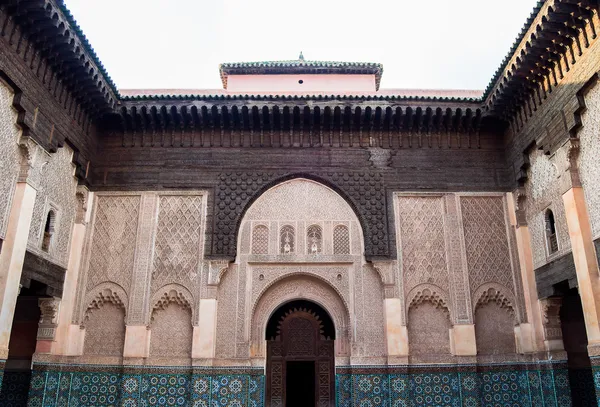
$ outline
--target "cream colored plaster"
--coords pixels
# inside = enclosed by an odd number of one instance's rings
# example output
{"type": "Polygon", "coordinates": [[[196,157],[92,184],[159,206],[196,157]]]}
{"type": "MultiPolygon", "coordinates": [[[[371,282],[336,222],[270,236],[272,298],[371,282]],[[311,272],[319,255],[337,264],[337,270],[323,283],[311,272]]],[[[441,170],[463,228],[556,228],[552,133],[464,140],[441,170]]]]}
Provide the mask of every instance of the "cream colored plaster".
{"type": "Polygon", "coordinates": [[[149,356],[149,351],[151,331],[145,325],[139,326],[134,326],[128,325],[126,327],[125,342],[123,354],[123,357],[136,358],[144,358],[149,356]]]}
{"type": "Polygon", "coordinates": [[[475,324],[468,324],[462,325],[454,325],[450,330],[451,347],[453,355],[460,356],[473,356],[477,355],[477,349],[475,335],[475,324]]]}
{"type": "Polygon", "coordinates": [[[215,354],[216,324],[217,308],[217,300],[213,299],[201,299],[199,307],[199,325],[193,327],[193,335],[192,358],[199,359],[210,359],[214,358],[215,354]]]}
{"type": "Polygon", "coordinates": [[[408,332],[406,326],[402,326],[402,300],[399,298],[388,298],[384,300],[384,306],[386,326],[386,336],[388,357],[401,356],[407,356],[409,351],[408,342],[408,332]]]}
{"type": "Polygon", "coordinates": [[[533,325],[528,323],[523,323],[515,327],[515,335],[516,341],[517,353],[530,353],[536,350],[534,342],[534,336],[535,334],[533,325]]]}

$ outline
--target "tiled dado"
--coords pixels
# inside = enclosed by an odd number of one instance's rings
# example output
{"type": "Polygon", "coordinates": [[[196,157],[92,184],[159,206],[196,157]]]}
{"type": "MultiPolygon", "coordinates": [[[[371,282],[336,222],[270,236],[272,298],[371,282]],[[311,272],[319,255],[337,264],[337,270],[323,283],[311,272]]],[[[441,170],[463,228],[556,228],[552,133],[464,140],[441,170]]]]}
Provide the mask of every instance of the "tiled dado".
{"type": "MultiPolygon", "coordinates": [[[[455,366],[336,367],[336,404],[340,407],[366,406],[370,407],[439,406],[465,407],[512,406],[571,406],[568,372],[565,365],[558,363],[546,364],[510,364],[483,366],[465,365],[455,366]]],[[[186,368],[130,367],[79,365],[35,364],[29,395],[29,407],[93,407],[116,406],[131,407],[154,406],[230,407],[263,407],[265,380],[262,369],[244,368],[186,368]]],[[[600,365],[595,370],[595,384],[600,389],[600,365]]]]}
{"type": "Polygon", "coordinates": [[[336,377],[337,407],[365,406],[374,407],[434,406],[439,407],[504,407],[571,406],[568,374],[566,366],[557,364],[546,365],[512,365],[484,366],[395,367],[391,368],[359,367],[336,368],[336,377]]]}
{"type": "Polygon", "coordinates": [[[190,368],[186,369],[76,365],[35,365],[29,393],[29,407],[107,407],[118,406],[127,407],[158,406],[229,407],[263,407],[264,383],[263,369],[241,368],[190,368]]]}

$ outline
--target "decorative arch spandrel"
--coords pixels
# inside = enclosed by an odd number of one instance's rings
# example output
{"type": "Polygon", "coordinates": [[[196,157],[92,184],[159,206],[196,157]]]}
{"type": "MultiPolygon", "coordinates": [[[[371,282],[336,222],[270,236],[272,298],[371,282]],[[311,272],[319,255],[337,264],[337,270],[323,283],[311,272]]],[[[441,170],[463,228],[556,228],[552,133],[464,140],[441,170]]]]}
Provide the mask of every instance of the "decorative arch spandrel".
{"type": "Polygon", "coordinates": [[[268,321],[273,312],[283,304],[293,300],[302,299],[314,302],[327,311],[332,317],[336,332],[336,356],[348,356],[349,352],[351,319],[349,311],[343,300],[333,288],[325,282],[312,277],[304,276],[295,276],[280,280],[263,293],[257,303],[251,316],[250,333],[250,353],[253,358],[265,358],[265,341],[264,336],[268,321]]]}

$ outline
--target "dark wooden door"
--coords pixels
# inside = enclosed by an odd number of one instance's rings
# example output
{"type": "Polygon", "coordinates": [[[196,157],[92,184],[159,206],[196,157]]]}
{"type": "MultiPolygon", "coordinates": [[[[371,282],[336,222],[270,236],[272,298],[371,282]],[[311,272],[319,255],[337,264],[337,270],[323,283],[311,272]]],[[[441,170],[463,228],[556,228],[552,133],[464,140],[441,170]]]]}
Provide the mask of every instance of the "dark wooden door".
{"type": "Polygon", "coordinates": [[[302,310],[294,310],[284,316],[279,323],[276,336],[267,341],[266,402],[267,407],[291,407],[293,403],[287,402],[286,395],[295,393],[288,386],[303,386],[303,390],[314,389],[314,407],[335,407],[334,384],[334,340],[325,338],[320,320],[312,313],[302,310]],[[290,383],[287,376],[288,369],[297,368],[300,364],[305,369],[308,363],[302,364],[292,362],[313,362],[309,365],[314,367],[314,375],[309,376],[314,382],[314,386],[305,386],[301,383],[290,383]]]}

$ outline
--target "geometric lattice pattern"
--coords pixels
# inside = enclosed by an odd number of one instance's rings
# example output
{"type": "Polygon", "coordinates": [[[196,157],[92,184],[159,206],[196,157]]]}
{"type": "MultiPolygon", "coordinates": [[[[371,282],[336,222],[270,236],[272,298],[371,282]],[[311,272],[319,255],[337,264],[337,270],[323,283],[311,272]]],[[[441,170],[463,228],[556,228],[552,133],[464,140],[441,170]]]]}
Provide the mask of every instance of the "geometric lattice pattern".
{"type": "MultiPolygon", "coordinates": [[[[418,373],[384,373],[336,374],[337,402],[338,407],[370,406],[411,407],[423,406],[450,407],[530,407],[545,406],[566,407],[571,405],[568,375],[566,369],[544,370],[504,370],[480,372],[470,372],[466,369],[441,368],[436,371],[421,373],[426,368],[420,365],[418,373]]],[[[373,372],[379,370],[372,367],[373,372]]]]}
{"type": "Polygon", "coordinates": [[[268,254],[269,236],[269,229],[263,225],[259,225],[254,227],[252,234],[252,254],[268,254]]]}
{"type": "Polygon", "coordinates": [[[94,223],[93,242],[88,275],[88,290],[102,282],[109,281],[118,283],[128,292],[133,264],[137,231],[139,210],[140,196],[98,196],[97,209],[94,223]]]}
{"type": "Polygon", "coordinates": [[[398,208],[402,254],[402,270],[404,277],[405,294],[420,283],[431,283],[443,288],[448,287],[448,276],[444,233],[443,202],[441,197],[401,196],[398,199],[398,208]]]}
{"type": "Polygon", "coordinates": [[[166,283],[180,283],[185,285],[194,280],[198,272],[198,268],[200,249],[202,209],[202,196],[187,196],[161,195],[159,203],[159,211],[152,276],[152,286],[157,289],[166,283]]]}
{"type": "Polygon", "coordinates": [[[343,225],[339,225],[334,228],[333,233],[333,254],[350,254],[350,241],[349,230],[347,226],[343,225]]]}
{"type": "Polygon", "coordinates": [[[118,367],[104,367],[94,366],[93,372],[77,371],[62,371],[61,366],[54,366],[54,370],[45,367],[44,371],[34,371],[29,394],[29,407],[57,407],[61,406],[94,407],[117,406],[129,407],[162,406],[216,407],[262,407],[264,395],[264,380],[261,369],[251,373],[236,373],[236,369],[219,369],[212,372],[210,368],[202,368],[201,374],[195,373],[192,369],[182,370],[159,367],[133,373],[127,372],[120,372],[118,367]],[[106,371],[113,370],[109,373],[96,371],[100,367],[106,371]]]}
{"type": "Polygon", "coordinates": [[[495,282],[507,288],[514,293],[512,274],[504,212],[503,197],[460,197],[463,221],[467,261],[472,292],[485,283],[495,282]]]}

